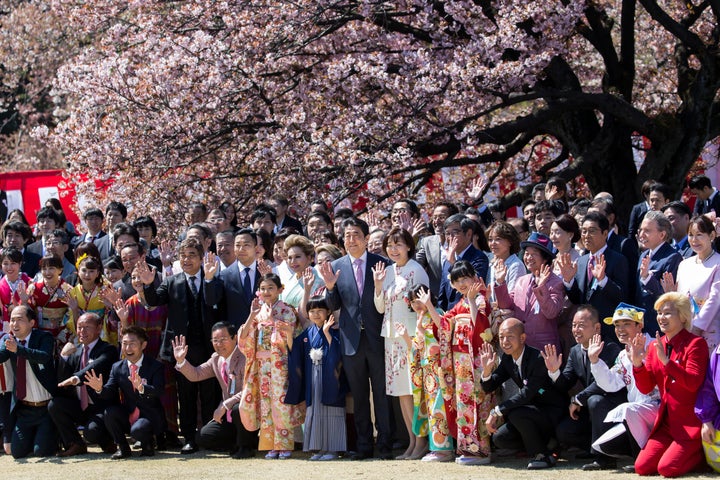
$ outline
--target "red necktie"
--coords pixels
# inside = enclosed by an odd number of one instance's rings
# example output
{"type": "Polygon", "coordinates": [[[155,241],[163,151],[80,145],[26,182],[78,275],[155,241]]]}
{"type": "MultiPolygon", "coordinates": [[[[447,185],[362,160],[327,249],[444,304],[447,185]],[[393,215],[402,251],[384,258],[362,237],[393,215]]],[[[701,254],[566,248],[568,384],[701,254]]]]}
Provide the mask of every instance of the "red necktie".
{"type": "MultiPolygon", "coordinates": [[[[16,371],[16,400],[21,400],[25,399],[26,395],[26,365],[27,365],[25,356],[16,355],[17,362],[16,371]]],[[[26,340],[20,340],[18,343],[24,347],[26,343],[26,340]]]]}
{"type": "MultiPolygon", "coordinates": [[[[83,411],[87,409],[89,402],[88,393],[86,385],[81,380],[80,389],[80,404],[83,411]]],[[[81,363],[81,369],[83,369],[87,366],[89,353],[87,345],[83,345],[83,353],[81,363]]]]}
{"type": "MultiPolygon", "coordinates": [[[[138,420],[140,415],[139,408],[136,407],[130,415],[129,418],[129,422],[131,426],[138,420]]],[[[131,374],[131,378],[134,378],[138,373],[139,367],[135,364],[131,364],[130,367],[131,374]]],[[[136,389],[133,383],[133,389],[136,390],[136,389]]]]}

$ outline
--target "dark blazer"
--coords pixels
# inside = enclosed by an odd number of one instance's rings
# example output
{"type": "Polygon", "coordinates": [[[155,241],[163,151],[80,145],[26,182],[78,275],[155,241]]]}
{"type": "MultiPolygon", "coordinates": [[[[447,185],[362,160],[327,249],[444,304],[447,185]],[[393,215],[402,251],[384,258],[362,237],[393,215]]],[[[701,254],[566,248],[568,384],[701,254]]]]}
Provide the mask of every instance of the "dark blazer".
{"type": "MultiPolygon", "coordinates": [[[[16,370],[17,364],[16,360],[18,356],[25,357],[28,365],[40,383],[51,395],[55,395],[57,388],[57,380],[56,367],[54,362],[55,340],[51,333],[33,328],[28,344],[25,346],[18,344],[16,353],[11,352],[6,349],[4,341],[0,345],[0,364],[11,358],[12,371],[16,376],[16,370]]],[[[17,383],[16,381],[13,388],[13,394],[11,404],[11,411],[15,408],[16,399],[15,396],[15,390],[17,383]]]]}
{"type": "MultiPolygon", "coordinates": [[[[607,239],[607,244],[608,248],[622,254],[626,259],[629,267],[636,265],[639,255],[637,242],[635,238],[628,238],[613,232],[607,239]]],[[[632,294],[631,296],[627,298],[632,298],[632,294]]]]}
{"type": "Polygon", "coordinates": [[[439,294],[441,280],[443,269],[443,262],[441,252],[441,240],[439,235],[433,235],[421,238],[418,242],[415,255],[415,259],[426,271],[428,275],[430,284],[429,287],[431,292],[436,296],[439,294]]]}
{"type": "Polygon", "coordinates": [[[684,259],[691,257],[695,255],[695,253],[690,246],[687,235],[679,242],[672,246],[684,259]]]}
{"type": "Polygon", "coordinates": [[[628,237],[634,240],[637,233],[644,217],[648,210],[648,206],[646,200],[632,206],[628,228],[628,237]]]}
{"type": "Polygon", "coordinates": [[[636,294],[635,305],[645,309],[644,320],[644,331],[653,336],[659,329],[656,319],[656,312],[654,308],[654,303],[660,295],[664,293],[660,280],[665,272],[671,272],[675,280],[679,263],[684,259],[669,243],[664,243],[658,250],[652,258],[648,269],[652,271],[649,281],[644,286],[639,277],[640,265],[643,259],[650,253],[647,249],[640,255],[635,276],[636,288],[636,294]]]}
{"type": "Polygon", "coordinates": [[[23,252],[23,262],[21,266],[21,271],[26,273],[32,279],[39,271],[39,262],[42,258],[41,255],[31,251],[26,247],[23,252]]]}
{"type": "Polygon", "coordinates": [[[504,416],[508,412],[520,406],[533,405],[544,409],[559,418],[565,410],[568,403],[568,398],[566,394],[555,388],[550,378],[540,351],[525,344],[520,373],[522,379],[515,374],[513,357],[507,354],[502,354],[500,363],[489,380],[480,382],[483,390],[488,393],[497,389],[506,381],[512,379],[520,390],[511,397],[497,405],[504,416]]]}
{"type": "MultiPolygon", "coordinates": [[[[118,348],[102,340],[99,340],[90,352],[88,365],[85,368],[81,368],[82,358],[85,345],[80,345],[76,352],[65,360],[60,360],[59,369],[60,381],[75,376],[84,382],[86,373],[93,369],[96,375],[102,374],[104,379],[108,379],[113,365],[119,358],[118,348]]],[[[94,404],[100,406],[109,403],[100,397],[93,389],[88,388],[88,393],[94,404]]],[[[76,387],[72,386],[61,389],[58,393],[59,395],[76,397],[76,387]]]]}
{"type": "Polygon", "coordinates": [[[388,264],[387,260],[380,256],[367,252],[363,293],[361,298],[358,291],[350,256],[348,255],[332,262],[332,270],[336,272],[340,270],[339,277],[333,289],[326,291],[326,301],[332,311],[340,309],[339,324],[341,345],[343,354],[350,356],[355,355],[359,345],[362,325],[367,335],[370,351],[384,356],[384,341],[380,333],[384,314],[379,314],[374,304],[374,284],[372,269],[378,262],[388,264]]]}
{"type": "Polygon", "coordinates": [[[695,203],[693,210],[693,215],[699,215],[703,214],[708,213],[713,210],[720,216],[720,193],[717,193],[708,200],[701,200],[698,198],[695,203]]]}
{"type": "MultiPolygon", "coordinates": [[[[631,283],[628,265],[626,258],[608,247],[604,252],[606,267],[607,282],[603,288],[591,288],[591,284],[588,280],[587,270],[590,257],[590,253],[580,257],[577,262],[577,270],[572,287],[567,292],[569,300],[576,305],[588,303],[598,310],[600,319],[611,317],[619,302],[628,301],[632,298],[628,294],[628,288],[631,283]]],[[[603,337],[610,333],[610,339],[615,337],[613,326],[607,326],[603,330],[603,337]]]]}
{"type": "Polygon", "coordinates": [[[129,416],[135,408],[139,409],[141,417],[149,419],[152,423],[156,434],[162,433],[165,429],[165,417],[163,408],[160,401],[160,397],[163,393],[165,388],[165,376],[163,364],[145,354],[138,372],[141,378],[147,381],[142,395],[134,389],[129,377],[130,373],[127,360],[120,360],[113,364],[107,381],[104,385],[99,396],[106,401],[116,401],[120,399],[119,403],[129,416]]]}
{"type": "MultiPolygon", "coordinates": [[[[101,257],[101,260],[105,260],[111,256],[111,237],[104,231],[100,231],[97,238],[93,242],[98,249],[101,257]]],[[[86,235],[85,234],[74,237],[71,243],[73,249],[77,247],[81,243],[85,241],[86,235]]]]}
{"type": "Polygon", "coordinates": [[[286,215],[283,220],[280,226],[280,229],[284,228],[288,228],[288,227],[296,229],[301,235],[303,231],[303,226],[301,221],[288,215],[286,215]]]}
{"type": "MultiPolygon", "coordinates": [[[[240,268],[244,268],[241,264],[237,263],[232,266],[221,271],[210,282],[204,282],[204,296],[206,304],[215,307],[218,321],[226,321],[238,327],[246,322],[250,312],[250,304],[245,297],[240,274],[240,268]]],[[[260,274],[256,267],[255,274],[255,279],[253,283],[253,292],[256,292],[260,282],[260,274]]]]}
{"type": "MultiPolygon", "coordinates": [[[[187,283],[185,273],[181,273],[165,278],[156,289],[155,283],[144,286],[144,293],[146,301],[149,306],[168,305],[168,316],[162,341],[159,357],[170,361],[174,359],[171,343],[175,336],[187,335],[191,317],[195,313],[188,309],[188,299],[192,294],[187,283]]],[[[206,283],[203,279],[202,268],[199,274],[201,278],[198,298],[201,302],[201,320],[203,328],[203,340],[207,351],[212,353],[213,349],[210,341],[212,325],[217,321],[217,315],[212,305],[203,300],[206,283]]]]}
{"type": "MultiPolygon", "coordinates": [[[[555,382],[555,387],[560,390],[568,392],[579,381],[584,388],[576,395],[582,405],[587,406],[587,400],[594,395],[604,395],[608,394],[597,385],[591,372],[590,364],[588,359],[586,366],[583,362],[584,353],[581,344],[576,344],[571,348],[566,365],[558,378],[555,382]]],[[[613,366],[621,348],[616,342],[606,342],[600,355],[600,359],[604,361],[606,365],[613,366]]],[[[626,397],[626,389],[624,388],[619,391],[619,397],[626,397]]]]}
{"type": "MultiPolygon", "coordinates": [[[[444,261],[443,266],[442,275],[440,281],[440,288],[438,296],[438,306],[446,311],[453,307],[460,299],[461,295],[450,285],[449,274],[451,267],[448,261],[444,261]]],[[[471,244],[459,260],[466,260],[472,264],[478,277],[486,280],[489,267],[489,261],[485,253],[477,249],[471,244]]]]}

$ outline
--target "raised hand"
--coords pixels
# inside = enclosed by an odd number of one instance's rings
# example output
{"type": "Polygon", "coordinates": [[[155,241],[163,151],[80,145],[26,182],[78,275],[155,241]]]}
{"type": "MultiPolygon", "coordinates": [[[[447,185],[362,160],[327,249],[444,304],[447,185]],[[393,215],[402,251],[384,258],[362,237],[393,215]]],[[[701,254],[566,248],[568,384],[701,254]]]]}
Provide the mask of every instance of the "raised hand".
{"type": "Polygon", "coordinates": [[[458,246],[458,238],[454,236],[449,238],[448,243],[447,260],[451,265],[455,263],[458,254],[457,250],[458,246]]]}
{"type": "Polygon", "coordinates": [[[215,254],[211,252],[206,252],[203,263],[203,271],[205,280],[212,280],[216,274],[219,268],[219,260],[215,254]]]}
{"type": "Polygon", "coordinates": [[[631,341],[628,345],[630,357],[634,366],[639,368],[643,363],[643,361],[646,355],[645,344],[645,337],[643,333],[638,333],[631,341]]]}
{"type": "Polygon", "coordinates": [[[571,257],[569,253],[563,253],[558,256],[557,263],[562,277],[564,282],[568,283],[572,281],[577,272],[577,263],[572,261],[571,257]]]}
{"type": "Polygon", "coordinates": [[[92,389],[97,392],[101,391],[103,386],[103,378],[102,374],[96,375],[94,369],[89,370],[91,371],[86,372],[85,377],[85,384],[92,389]]]}
{"type": "Polygon", "coordinates": [[[176,246],[176,241],[171,241],[165,240],[161,242],[159,249],[160,257],[163,266],[166,267],[171,266],[173,262],[176,246]]]}
{"type": "Polygon", "coordinates": [[[60,355],[64,357],[68,357],[72,355],[77,351],[77,347],[71,342],[67,342],[63,347],[60,353],[60,355]]]}
{"type": "Polygon", "coordinates": [[[495,281],[497,285],[501,285],[505,283],[505,281],[508,269],[507,266],[503,260],[497,257],[495,257],[493,261],[493,265],[492,265],[495,281]]]}
{"type": "Polygon", "coordinates": [[[587,351],[589,360],[592,365],[598,362],[600,353],[602,352],[604,345],[600,334],[595,334],[590,340],[589,345],[587,351]]]}
{"type": "Polygon", "coordinates": [[[407,232],[412,234],[413,226],[413,222],[410,216],[407,212],[401,212],[397,217],[398,226],[407,231],[407,232]]]}
{"type": "Polygon", "coordinates": [[[548,280],[552,274],[552,272],[550,264],[546,264],[541,267],[538,278],[537,283],[537,287],[540,287],[544,285],[548,280]]]}
{"type": "Polygon", "coordinates": [[[315,276],[314,272],[312,268],[308,266],[302,273],[302,279],[304,290],[307,291],[311,290],[315,282],[315,276]]]}
{"type": "Polygon", "coordinates": [[[483,192],[487,185],[487,179],[482,176],[479,176],[473,180],[470,185],[470,188],[466,190],[468,197],[475,203],[479,201],[482,198],[483,192]]]}
{"type": "Polygon", "coordinates": [[[340,268],[337,272],[333,272],[330,262],[325,262],[320,264],[318,270],[318,274],[323,281],[325,285],[328,290],[333,290],[336,283],[339,277],[340,273],[340,268]]]}
{"type": "Polygon", "coordinates": [[[327,335],[332,327],[336,324],[336,321],[334,315],[330,314],[328,318],[326,320],[323,325],[323,332],[327,335]]]}
{"type": "Polygon", "coordinates": [[[153,283],[155,279],[155,271],[149,267],[144,258],[140,259],[136,265],[135,270],[138,274],[140,281],[145,285],[149,285],[153,283]]]}
{"type": "Polygon", "coordinates": [[[677,285],[671,272],[663,272],[663,274],[660,282],[663,288],[663,292],[673,292],[677,291],[677,285]]]}
{"type": "Polygon", "coordinates": [[[262,308],[262,305],[260,300],[258,297],[254,297],[252,302],[251,305],[249,317],[249,320],[254,321],[260,312],[262,308]]]}
{"type": "Polygon", "coordinates": [[[432,304],[431,293],[430,295],[429,289],[423,288],[422,288],[418,290],[417,295],[417,299],[428,307],[428,309],[435,308],[432,304]]]}
{"type": "Polygon", "coordinates": [[[177,364],[183,363],[188,352],[188,347],[184,336],[180,335],[171,340],[173,350],[173,354],[177,364]]]}
{"type": "Polygon", "coordinates": [[[9,352],[16,353],[17,351],[18,345],[16,340],[14,336],[12,335],[7,335],[5,339],[5,347],[9,352]]]}
{"type": "Polygon", "coordinates": [[[667,365],[669,358],[661,341],[661,336],[660,332],[656,332],[656,338],[655,347],[657,356],[663,365],[667,365]]]}
{"type": "MultiPolygon", "coordinates": [[[[16,291],[17,294],[21,304],[27,304],[28,300],[29,297],[26,283],[21,279],[20,278],[16,291]]],[[[14,301],[14,296],[13,299],[14,301]]]]}
{"type": "Polygon", "coordinates": [[[380,226],[380,218],[376,210],[368,210],[367,214],[366,215],[366,220],[368,224],[370,232],[371,231],[372,231],[380,226]]]}
{"type": "Polygon", "coordinates": [[[261,258],[261,259],[257,260],[256,266],[258,271],[261,275],[265,275],[271,273],[272,273],[272,267],[267,263],[265,259],[261,258]]]}
{"type": "Polygon", "coordinates": [[[648,277],[649,273],[650,255],[648,254],[649,255],[645,255],[641,261],[640,268],[640,278],[644,280],[648,277]]]}
{"type": "Polygon", "coordinates": [[[78,303],[77,299],[72,295],[66,295],[65,297],[60,300],[67,305],[73,312],[77,311],[79,306],[78,303]]]}
{"type": "Polygon", "coordinates": [[[605,254],[601,254],[594,265],[592,270],[593,276],[598,282],[604,280],[606,273],[605,274],[606,268],[606,261],[604,255],[605,254]]]}
{"type": "Polygon", "coordinates": [[[483,343],[480,348],[480,367],[482,370],[482,377],[488,377],[491,375],[495,368],[497,360],[497,355],[494,348],[491,344],[487,343],[483,343]]]}
{"type": "Polygon", "coordinates": [[[545,365],[549,373],[553,373],[559,370],[562,364],[562,354],[558,354],[557,351],[556,346],[552,344],[547,344],[541,352],[541,354],[545,362],[545,365]]]}
{"type": "Polygon", "coordinates": [[[417,237],[421,232],[427,228],[427,227],[426,223],[421,219],[423,218],[416,218],[412,223],[412,231],[410,232],[413,237],[417,237]]]}
{"type": "Polygon", "coordinates": [[[379,293],[382,289],[383,282],[386,277],[386,265],[382,262],[377,262],[372,268],[373,277],[375,286],[375,291],[379,293]]]}
{"type": "Polygon", "coordinates": [[[99,295],[104,304],[109,307],[115,305],[118,300],[122,300],[121,288],[115,289],[109,286],[104,286],[99,290],[99,295]]]}
{"type": "Polygon", "coordinates": [[[128,321],[129,313],[129,309],[126,303],[125,304],[120,297],[115,303],[113,308],[120,321],[124,324],[128,321]]]}
{"type": "Polygon", "coordinates": [[[547,190],[546,191],[546,199],[549,200],[553,200],[560,199],[561,195],[559,191],[557,186],[552,186],[547,190]]]}

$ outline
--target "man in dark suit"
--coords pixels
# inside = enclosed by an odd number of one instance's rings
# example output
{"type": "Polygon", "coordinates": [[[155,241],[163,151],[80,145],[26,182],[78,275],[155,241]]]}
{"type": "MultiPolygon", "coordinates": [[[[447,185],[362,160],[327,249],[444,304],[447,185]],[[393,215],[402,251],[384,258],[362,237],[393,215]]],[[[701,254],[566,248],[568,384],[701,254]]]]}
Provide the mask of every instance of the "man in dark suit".
{"type": "Polygon", "coordinates": [[[709,178],[704,175],[697,175],[689,179],[688,186],[693,194],[697,196],[697,199],[693,211],[693,215],[700,215],[712,212],[713,211],[720,216],[720,197],[716,188],[713,187],[709,178]]]}
{"type": "Polygon", "coordinates": [[[222,389],[223,397],[213,415],[213,419],[202,428],[199,437],[200,446],[212,450],[229,451],[234,459],[251,458],[258,444],[258,433],[246,430],[241,421],[239,409],[244,381],[245,358],[237,346],[236,329],[231,323],[219,322],[212,327],[212,341],[215,351],[209,360],[197,366],[192,365],[185,360],[188,349],[184,337],[176,337],[173,342],[175,359],[177,363],[176,369],[190,381],[195,382],[215,378],[222,389]]]}
{"type": "Polygon", "coordinates": [[[105,426],[104,410],[110,404],[101,398],[96,392],[85,385],[85,374],[91,369],[104,378],[108,378],[112,366],[118,359],[118,348],[100,339],[102,328],[102,320],[96,313],[84,313],[77,319],[77,337],[80,345],[77,349],[73,343],[66,344],[61,353],[62,360],[59,368],[62,380],[58,385],[58,392],[47,407],[66,449],[57,456],[66,457],[87,453],[87,447],[78,431],[78,425],[82,426],[85,439],[88,443],[100,445],[105,453],[114,453],[117,448],[105,426]]]}
{"type": "Polygon", "coordinates": [[[299,220],[288,215],[289,203],[288,199],[285,196],[278,194],[271,196],[269,203],[276,211],[276,219],[273,233],[277,233],[284,228],[293,228],[298,232],[303,232],[303,228],[302,224],[299,220]]]}
{"type": "Polygon", "coordinates": [[[456,214],[446,219],[444,231],[448,244],[447,258],[443,259],[443,266],[438,297],[438,305],[446,311],[453,307],[460,299],[461,295],[450,285],[449,273],[453,263],[458,260],[466,260],[472,264],[479,279],[486,279],[489,266],[489,262],[487,256],[473,246],[472,242],[474,230],[472,221],[463,214],[456,214]]]}
{"type": "Polygon", "coordinates": [[[671,245],[683,258],[688,258],[695,255],[695,253],[690,246],[688,239],[688,229],[690,222],[691,210],[683,201],[673,201],[665,205],[661,210],[671,224],[673,229],[671,245]]]}
{"type": "Polygon", "coordinates": [[[121,341],[121,348],[124,359],[113,364],[107,381],[103,386],[103,377],[91,369],[85,376],[87,386],[95,391],[102,399],[115,401],[119,398],[119,403],[108,406],[105,411],[105,425],[119,449],[110,458],[115,460],[131,457],[131,450],[126,438],[128,433],[141,443],[141,456],[154,456],[153,437],[160,437],[166,428],[164,411],[159,398],[165,387],[164,366],[156,360],[143,354],[148,338],[144,329],[133,325],[124,329],[121,341]]]}
{"type": "Polygon", "coordinates": [[[641,193],[643,201],[633,206],[630,214],[628,226],[628,238],[635,239],[645,214],[646,214],[649,209],[648,198],[650,193],[650,189],[656,181],[652,179],[648,179],[641,185],[641,193]]]}
{"type": "Polygon", "coordinates": [[[440,202],[434,207],[432,215],[431,222],[436,234],[421,238],[418,242],[416,251],[415,260],[423,266],[428,274],[430,283],[429,287],[431,292],[437,297],[440,290],[440,283],[442,275],[444,257],[443,252],[445,241],[444,227],[445,222],[450,216],[458,213],[458,209],[454,204],[447,202],[440,202]]]}
{"type": "MultiPolygon", "coordinates": [[[[570,261],[569,254],[561,255],[558,261],[569,300],[576,305],[588,303],[598,310],[602,318],[612,315],[616,305],[628,298],[628,288],[630,281],[628,265],[624,256],[610,249],[606,243],[609,227],[609,223],[606,217],[596,212],[590,212],[582,219],[581,232],[582,243],[589,252],[578,259],[575,263],[570,261]]],[[[602,329],[603,338],[608,341],[616,341],[614,330],[610,325],[602,329]]]]}
{"type": "MultiPolygon", "coordinates": [[[[203,277],[202,264],[204,251],[202,245],[193,238],[188,238],[179,245],[179,259],[183,272],[164,279],[158,288],[154,286],[155,274],[143,260],[136,267],[144,286],[145,299],[150,306],[168,305],[168,317],[161,346],[160,357],[169,361],[173,361],[172,339],[176,336],[185,335],[189,349],[187,357],[192,364],[200,364],[209,359],[212,353],[212,347],[210,341],[212,326],[215,322],[216,315],[212,305],[205,301],[203,291],[206,287],[203,277]]],[[[220,397],[220,393],[217,383],[211,380],[196,383],[188,381],[184,376],[176,375],[179,406],[180,429],[186,441],[180,452],[186,455],[198,451],[196,439],[198,410],[198,397],[200,400],[202,422],[207,423],[212,417],[220,397]]]]}
{"type": "Polygon", "coordinates": [[[640,227],[638,234],[639,245],[646,250],[641,254],[637,268],[635,305],[645,309],[644,323],[646,332],[653,336],[659,330],[654,304],[658,297],[664,292],[661,282],[664,273],[670,273],[675,281],[678,267],[683,258],[669,243],[672,237],[672,227],[666,216],[658,211],[650,211],[646,215],[640,227]]]}
{"type": "MultiPolygon", "coordinates": [[[[570,416],[564,418],[556,427],[557,437],[561,444],[568,446],[579,446],[589,451],[591,443],[612,427],[613,423],[605,423],[605,417],[610,410],[626,401],[627,393],[625,389],[615,392],[605,392],[595,383],[591,370],[591,365],[588,357],[590,342],[593,337],[600,334],[600,321],[597,310],[590,305],[581,305],[575,313],[572,323],[572,333],[577,343],[571,349],[566,365],[561,373],[562,355],[557,353],[554,345],[546,345],[543,354],[549,376],[557,389],[568,392],[579,381],[583,389],[572,398],[569,410],[570,416]]],[[[594,452],[594,461],[583,466],[583,470],[613,469],[617,466],[614,458],[594,452]]],[[[617,343],[605,341],[600,358],[608,365],[613,365],[621,349],[617,343]]]]}
{"type": "Polygon", "coordinates": [[[331,310],[340,310],[339,323],[343,362],[354,401],[354,415],[357,434],[357,453],[352,457],[355,461],[373,457],[373,431],[370,413],[369,382],[372,388],[377,435],[378,456],[382,459],[392,459],[392,442],[391,435],[389,403],[385,393],[384,341],[380,334],[383,317],[374,306],[374,285],[372,269],[377,263],[386,263],[386,259],[366,251],[369,229],[367,223],[355,217],[349,217],[342,222],[344,243],[348,254],[330,264],[324,263],[320,265],[319,273],[327,288],[326,299],[331,310]]]}
{"type": "Polygon", "coordinates": [[[30,251],[25,247],[26,243],[32,238],[32,233],[29,226],[21,222],[14,221],[3,225],[2,230],[4,240],[3,247],[8,248],[13,247],[22,252],[23,256],[23,262],[21,266],[21,271],[25,273],[32,278],[39,272],[39,262],[42,257],[38,254],[30,251]]]}
{"type": "MultiPolygon", "coordinates": [[[[216,307],[218,320],[230,323],[237,328],[245,322],[249,316],[251,303],[259,284],[260,274],[257,267],[256,257],[257,235],[252,229],[246,228],[237,232],[234,237],[234,250],[237,262],[232,266],[221,271],[216,276],[216,271],[206,271],[204,289],[205,303],[216,307]]],[[[214,261],[214,256],[210,256],[214,261]]]]}
{"type": "MultiPolygon", "coordinates": [[[[637,264],[638,258],[638,248],[637,241],[634,237],[630,238],[624,236],[616,232],[618,218],[616,209],[612,200],[605,198],[595,198],[588,209],[588,213],[593,212],[598,212],[606,217],[609,225],[607,237],[607,244],[608,248],[625,256],[628,266],[633,266],[637,264]]],[[[633,298],[632,281],[629,286],[630,288],[628,298],[633,298]]]]}
{"type": "Polygon", "coordinates": [[[35,328],[36,324],[36,312],[26,305],[19,305],[12,310],[10,321],[10,334],[0,346],[0,363],[11,360],[15,381],[11,403],[11,416],[15,426],[11,441],[12,454],[14,458],[24,458],[31,454],[43,457],[52,455],[57,451],[56,432],[46,407],[56,390],[57,380],[54,359],[55,340],[51,334],[35,328]]]}
{"type": "Polygon", "coordinates": [[[519,389],[517,393],[499,404],[492,410],[486,421],[487,430],[493,435],[493,443],[499,448],[520,449],[524,448],[532,458],[527,468],[533,470],[553,467],[557,463],[548,446],[554,435],[554,427],[562,418],[566,412],[567,398],[564,394],[554,388],[547,372],[544,361],[539,351],[525,344],[524,324],[516,318],[509,318],[502,323],[499,330],[499,342],[503,353],[497,367],[497,355],[493,346],[488,343],[483,343],[480,356],[481,378],[481,386],[486,393],[493,392],[508,380],[513,380],[519,389]],[[505,423],[498,427],[501,418],[505,418],[505,423]]]}
{"type": "Polygon", "coordinates": [[[103,211],[98,208],[88,208],[83,214],[83,220],[88,231],[83,235],[79,235],[73,238],[72,246],[74,250],[79,244],[85,242],[92,243],[98,248],[102,261],[106,260],[110,255],[111,251],[111,243],[110,238],[102,228],[104,217],[103,211]]]}

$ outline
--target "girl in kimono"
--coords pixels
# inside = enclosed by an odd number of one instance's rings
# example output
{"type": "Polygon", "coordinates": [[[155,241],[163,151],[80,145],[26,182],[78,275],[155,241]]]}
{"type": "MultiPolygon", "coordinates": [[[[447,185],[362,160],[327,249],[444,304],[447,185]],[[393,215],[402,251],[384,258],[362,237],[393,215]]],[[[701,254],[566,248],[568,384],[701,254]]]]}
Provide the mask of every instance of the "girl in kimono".
{"type": "Polygon", "coordinates": [[[72,336],[72,332],[67,327],[67,312],[66,295],[73,288],[60,277],[63,267],[62,259],[54,256],[46,256],[40,259],[39,265],[41,272],[42,280],[35,282],[31,282],[27,290],[27,304],[37,312],[38,328],[51,333],[56,340],[56,346],[59,352],[72,336]]]}
{"type": "Polygon", "coordinates": [[[314,295],[307,303],[308,316],[312,324],[294,340],[289,360],[290,380],[286,403],[298,404],[305,400],[307,407],[304,429],[303,450],[315,452],[308,460],[317,461],[336,460],[338,451],[346,451],[345,399],[348,392],[348,386],[342,366],[342,355],[340,345],[339,330],[335,328],[336,322],[323,297],[314,295]]]}
{"type": "Polygon", "coordinates": [[[2,260],[2,271],[4,275],[0,281],[0,300],[2,303],[2,332],[7,333],[10,331],[9,325],[10,317],[10,313],[13,307],[27,300],[26,291],[27,286],[31,281],[30,277],[26,274],[20,271],[23,260],[23,255],[21,251],[14,248],[9,248],[4,250],[0,256],[2,260]]]}
{"type": "Polygon", "coordinates": [[[407,298],[410,308],[417,316],[416,335],[412,337],[405,331],[404,336],[411,346],[410,364],[413,387],[413,399],[414,403],[413,430],[414,434],[420,436],[428,436],[430,452],[421,459],[426,462],[446,462],[454,460],[454,448],[452,436],[456,436],[456,432],[451,432],[450,427],[455,425],[455,412],[453,408],[454,393],[454,380],[449,338],[440,340],[440,335],[446,335],[433,320],[428,311],[433,310],[441,316],[442,312],[436,308],[436,299],[430,293],[427,286],[418,285],[411,287],[407,298]]]}
{"type": "Polygon", "coordinates": [[[293,337],[298,324],[296,312],[293,308],[278,299],[283,289],[279,276],[273,273],[266,273],[260,277],[259,297],[253,300],[249,317],[240,329],[238,337],[238,346],[246,358],[245,384],[239,409],[243,424],[249,431],[260,430],[260,436],[258,450],[269,450],[265,459],[289,459],[294,446],[294,428],[303,423],[304,411],[300,406],[289,405],[284,402],[288,386],[288,355],[293,343],[293,337]]]}
{"type": "Polygon", "coordinates": [[[107,304],[101,294],[103,287],[103,269],[102,264],[98,258],[84,254],[77,259],[76,266],[78,273],[78,284],[69,291],[66,299],[69,307],[67,327],[71,332],[75,332],[75,323],[77,318],[84,313],[90,312],[98,315],[103,321],[103,325],[100,338],[112,345],[118,345],[118,326],[116,320],[110,320],[111,305],[107,304]]]}
{"type": "Polygon", "coordinates": [[[493,337],[488,319],[489,305],[485,300],[486,288],[483,282],[477,278],[474,268],[469,262],[461,260],[455,262],[450,271],[450,279],[452,287],[462,294],[461,300],[450,310],[441,317],[434,309],[429,308],[428,312],[438,329],[440,339],[451,339],[450,349],[452,353],[453,371],[442,369],[445,375],[455,375],[455,401],[457,440],[457,452],[460,456],[454,461],[462,465],[480,465],[490,463],[490,435],[485,426],[484,421],[495,404],[494,394],[484,392],[480,385],[481,375],[477,352],[484,342],[490,343],[493,337]]]}

